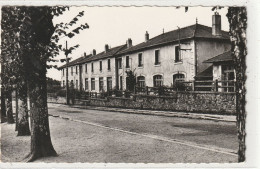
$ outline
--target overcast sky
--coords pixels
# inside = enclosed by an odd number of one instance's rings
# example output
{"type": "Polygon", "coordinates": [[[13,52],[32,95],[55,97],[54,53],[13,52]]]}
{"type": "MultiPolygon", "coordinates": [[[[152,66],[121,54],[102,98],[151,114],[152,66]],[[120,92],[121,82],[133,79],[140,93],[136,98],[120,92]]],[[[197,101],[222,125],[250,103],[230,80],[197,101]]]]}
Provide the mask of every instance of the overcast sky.
{"type": "MultiPolygon", "coordinates": [[[[212,26],[212,16],[215,12],[211,11],[212,7],[190,7],[187,13],[184,8],[177,9],[174,7],[70,7],[70,10],[66,12],[61,16],[54,18],[54,24],[62,22],[67,23],[81,11],[85,11],[85,15],[79,20],[78,24],[87,23],[91,28],[86,29],[71,39],[67,39],[69,47],[78,44],[81,46],[71,54],[69,55],[73,60],[83,55],[84,51],[88,54],[94,49],[96,49],[97,53],[104,51],[104,45],[107,44],[112,47],[125,44],[127,39],[131,38],[133,42],[133,46],[144,41],[145,32],[148,31],[151,38],[160,34],[164,31],[167,32],[178,28],[176,26],[183,27],[188,26],[196,23],[196,18],[198,19],[198,23],[208,26],[212,26]]],[[[222,30],[229,31],[229,26],[226,15],[228,8],[224,8],[218,11],[222,17],[222,30]]],[[[57,69],[49,69],[47,75],[47,76],[55,79],[60,80],[61,74],[57,69]]],[[[62,53],[57,59],[63,58],[65,57],[62,53]]],[[[61,42],[65,46],[65,38],[64,37],[61,42]]],[[[59,67],[62,63],[57,63],[59,67]]]]}

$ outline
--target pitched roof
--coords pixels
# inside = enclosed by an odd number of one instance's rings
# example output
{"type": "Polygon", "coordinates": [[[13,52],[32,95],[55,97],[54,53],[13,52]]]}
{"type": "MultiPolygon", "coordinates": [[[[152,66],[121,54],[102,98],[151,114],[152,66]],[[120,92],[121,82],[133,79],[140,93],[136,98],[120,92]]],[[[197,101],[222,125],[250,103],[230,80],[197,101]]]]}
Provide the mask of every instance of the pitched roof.
{"type": "Polygon", "coordinates": [[[209,59],[203,62],[206,63],[212,63],[221,62],[232,61],[234,59],[231,54],[231,51],[226,51],[228,52],[225,52],[221,54],[209,59]]]}
{"type": "Polygon", "coordinates": [[[96,60],[98,60],[110,57],[114,55],[120,51],[126,49],[126,44],[123,44],[125,45],[121,45],[113,48],[108,49],[108,51],[106,52],[104,51],[95,55],[92,57],[81,60],[80,63],[84,63],[96,60]]]}
{"type": "Polygon", "coordinates": [[[229,40],[229,37],[228,32],[224,31],[222,31],[222,35],[220,36],[216,36],[212,35],[212,28],[210,27],[198,24],[194,24],[194,25],[189,26],[175,30],[161,34],[155,37],[150,39],[146,42],[143,42],[139,44],[126,49],[118,53],[119,54],[124,54],[133,52],[138,50],[142,50],[147,48],[163,44],[166,44],[172,42],[176,42],[180,39],[181,40],[183,40],[191,38],[203,38],[218,39],[222,39],[229,40]]]}
{"type": "MultiPolygon", "coordinates": [[[[81,61],[92,56],[92,54],[86,56],[82,56],[76,59],[71,61],[71,62],[68,63],[68,67],[76,65],[80,63],[81,63],[81,61]]],[[[66,67],[66,64],[63,65],[58,68],[58,69],[62,69],[66,67]]]]}
{"type": "MultiPolygon", "coordinates": [[[[106,52],[104,51],[95,55],[90,54],[90,55],[80,57],[70,62],[69,62],[68,66],[73,66],[77,64],[81,64],[92,61],[97,60],[98,60],[110,57],[116,54],[117,52],[126,48],[126,43],[125,45],[121,45],[113,48],[108,49],[108,51],[106,52]]],[[[65,68],[66,66],[66,64],[65,64],[61,66],[60,65],[59,69],[65,68]]]]}
{"type": "Polygon", "coordinates": [[[213,72],[212,73],[213,69],[213,66],[212,65],[210,66],[201,72],[196,75],[196,78],[208,77],[212,77],[213,75],[212,76],[213,72]]]}

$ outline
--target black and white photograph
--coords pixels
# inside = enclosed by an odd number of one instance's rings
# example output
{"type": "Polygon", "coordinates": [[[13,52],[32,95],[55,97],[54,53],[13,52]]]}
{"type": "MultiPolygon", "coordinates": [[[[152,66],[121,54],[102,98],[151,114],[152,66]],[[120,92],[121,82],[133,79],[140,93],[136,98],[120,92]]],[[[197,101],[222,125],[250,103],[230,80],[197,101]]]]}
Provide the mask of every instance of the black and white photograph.
{"type": "Polygon", "coordinates": [[[245,163],[248,159],[247,152],[246,112],[247,98],[247,76],[248,66],[246,61],[248,53],[248,10],[246,6],[112,6],[63,5],[43,6],[1,5],[1,163],[145,163],[185,163],[217,163],[224,164],[245,163]]]}

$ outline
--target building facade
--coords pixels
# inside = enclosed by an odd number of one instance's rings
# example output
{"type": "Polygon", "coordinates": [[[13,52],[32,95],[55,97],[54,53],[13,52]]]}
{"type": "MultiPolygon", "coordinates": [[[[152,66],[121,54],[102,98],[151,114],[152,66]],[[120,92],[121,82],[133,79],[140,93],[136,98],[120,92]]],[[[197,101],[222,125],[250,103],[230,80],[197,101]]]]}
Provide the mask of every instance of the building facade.
{"type": "Polygon", "coordinates": [[[231,51],[228,51],[207,60],[203,63],[211,63],[212,65],[211,73],[214,81],[218,80],[218,85],[221,86],[219,90],[219,91],[224,92],[234,92],[235,90],[235,85],[234,81],[236,80],[236,76],[234,66],[234,59],[231,54],[231,51]]]}
{"type": "MultiPolygon", "coordinates": [[[[137,85],[141,87],[150,86],[148,87],[168,86],[172,86],[175,81],[188,81],[193,80],[202,72],[212,67],[212,63],[206,62],[205,64],[204,61],[230,50],[231,46],[228,33],[221,30],[221,19],[219,14],[215,13],[212,17],[212,27],[208,27],[197,23],[193,25],[164,33],[150,39],[148,31],[144,34],[144,42],[136,45],[132,45],[132,40],[128,39],[126,44],[109,49],[107,44],[105,46],[105,50],[97,55],[94,51],[91,55],[82,57],[69,63],[69,81],[73,83],[76,88],[87,91],[93,91],[97,92],[110,90],[114,88],[122,90],[127,90],[127,75],[126,71],[132,70],[136,76],[137,85]]],[[[62,72],[62,85],[65,86],[66,72],[66,67],[64,64],[60,69],[62,72]]]]}

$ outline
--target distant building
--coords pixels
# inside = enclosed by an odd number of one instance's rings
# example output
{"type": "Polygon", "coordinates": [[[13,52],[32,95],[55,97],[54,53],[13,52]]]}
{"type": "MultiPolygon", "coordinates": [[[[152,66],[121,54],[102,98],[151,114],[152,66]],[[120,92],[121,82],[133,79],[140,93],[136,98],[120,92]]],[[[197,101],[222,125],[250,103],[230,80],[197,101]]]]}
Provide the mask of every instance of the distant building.
{"type": "Polygon", "coordinates": [[[234,82],[231,81],[234,81],[236,76],[235,74],[234,63],[234,59],[231,54],[231,51],[228,51],[209,59],[203,62],[206,63],[210,63],[214,64],[209,68],[211,68],[211,72],[207,74],[210,76],[210,75],[212,76],[212,80],[218,80],[220,86],[227,86],[218,90],[222,91],[229,92],[234,92],[234,87],[228,87],[230,86],[234,86],[234,82]]]}
{"type": "MultiPolygon", "coordinates": [[[[77,89],[83,89],[87,91],[93,91],[98,92],[102,90],[106,91],[116,87],[117,89],[126,90],[127,88],[127,77],[126,70],[132,70],[137,76],[137,85],[142,87],[147,86],[155,87],[163,85],[170,86],[177,80],[182,80],[187,81],[192,80],[205,71],[212,67],[212,62],[203,63],[204,61],[230,50],[231,46],[228,33],[221,30],[221,16],[216,12],[212,17],[212,27],[196,24],[161,34],[150,39],[147,31],[144,37],[144,42],[133,46],[130,37],[125,44],[120,46],[109,49],[108,45],[105,45],[105,50],[97,55],[95,51],[89,55],[81,57],[69,63],[69,81],[73,81],[73,82],[77,89]]],[[[65,65],[60,67],[62,74],[61,82],[64,87],[66,74],[65,65]]]]}

